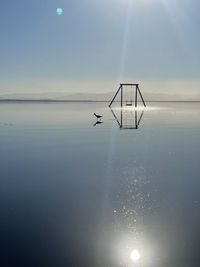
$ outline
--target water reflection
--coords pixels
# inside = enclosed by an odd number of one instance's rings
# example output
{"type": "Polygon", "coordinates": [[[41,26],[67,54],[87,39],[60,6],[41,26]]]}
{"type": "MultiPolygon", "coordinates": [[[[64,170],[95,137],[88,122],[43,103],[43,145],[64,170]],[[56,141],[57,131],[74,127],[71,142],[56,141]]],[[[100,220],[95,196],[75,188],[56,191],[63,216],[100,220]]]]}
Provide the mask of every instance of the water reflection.
{"type": "MultiPolygon", "coordinates": [[[[16,266],[41,267],[45,266],[116,267],[138,266],[143,267],[193,267],[200,266],[199,246],[200,234],[199,228],[200,222],[199,166],[200,104],[162,104],[145,109],[145,124],[133,136],[131,131],[119,131],[114,118],[103,103],[81,103],[55,104],[10,104],[0,105],[0,175],[1,217],[0,226],[1,266],[16,266]],[[95,109],[106,118],[112,117],[104,121],[105,124],[95,124],[102,129],[96,131],[91,120],[91,113],[95,109]],[[12,131],[5,125],[12,124],[12,131]]],[[[129,112],[134,128],[140,127],[143,118],[139,109],[129,112]]],[[[129,123],[125,120],[126,111],[114,108],[120,129],[129,123]]]]}
{"type": "Polygon", "coordinates": [[[93,125],[94,126],[96,126],[102,124],[104,123],[101,121],[100,121],[97,120],[93,125]]]}
{"type": "Polygon", "coordinates": [[[110,109],[115,119],[118,124],[120,129],[138,129],[141,122],[142,118],[144,114],[144,110],[130,109],[120,108],[120,110],[116,110],[114,111],[111,107],[110,109]]]}
{"type": "Polygon", "coordinates": [[[114,250],[114,254],[117,255],[116,265],[120,262],[122,266],[141,266],[150,266],[153,255],[155,253],[149,243],[151,243],[146,236],[145,221],[145,215],[152,214],[152,193],[149,187],[150,182],[144,168],[133,163],[121,169],[119,176],[115,175],[115,184],[111,193],[111,197],[113,205],[113,227],[114,231],[113,235],[115,240],[111,243],[115,244],[114,250]]]}

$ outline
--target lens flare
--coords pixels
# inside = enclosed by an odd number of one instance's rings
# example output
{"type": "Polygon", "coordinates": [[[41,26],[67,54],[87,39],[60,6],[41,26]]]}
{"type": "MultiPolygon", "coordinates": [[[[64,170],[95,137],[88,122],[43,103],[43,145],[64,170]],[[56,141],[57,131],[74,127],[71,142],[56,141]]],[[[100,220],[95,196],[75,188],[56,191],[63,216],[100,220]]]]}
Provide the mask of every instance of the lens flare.
{"type": "Polygon", "coordinates": [[[59,16],[63,14],[63,9],[59,7],[59,8],[56,9],[57,16],[58,14],[59,16]]]}

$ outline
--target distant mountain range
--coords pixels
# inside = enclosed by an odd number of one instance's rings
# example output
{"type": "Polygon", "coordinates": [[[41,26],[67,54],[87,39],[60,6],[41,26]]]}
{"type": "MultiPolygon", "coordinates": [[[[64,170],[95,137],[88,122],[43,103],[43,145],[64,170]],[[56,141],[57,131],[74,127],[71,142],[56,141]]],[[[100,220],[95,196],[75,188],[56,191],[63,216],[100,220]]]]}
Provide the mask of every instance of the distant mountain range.
{"type": "MultiPolygon", "coordinates": [[[[114,94],[114,92],[101,93],[77,93],[71,94],[63,92],[59,93],[55,92],[51,92],[49,93],[41,93],[13,94],[4,94],[0,95],[0,101],[6,101],[4,100],[11,101],[109,101],[113,98],[114,94]]],[[[194,97],[195,96],[190,97],[183,95],[179,94],[155,93],[145,93],[144,91],[143,95],[146,101],[198,101],[198,98],[194,97]]]]}

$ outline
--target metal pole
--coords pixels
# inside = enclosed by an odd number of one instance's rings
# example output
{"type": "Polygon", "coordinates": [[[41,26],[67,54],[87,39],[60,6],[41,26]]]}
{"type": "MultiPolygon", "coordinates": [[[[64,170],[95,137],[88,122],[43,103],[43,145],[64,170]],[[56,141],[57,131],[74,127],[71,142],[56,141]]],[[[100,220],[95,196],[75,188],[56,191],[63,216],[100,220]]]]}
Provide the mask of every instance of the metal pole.
{"type": "Polygon", "coordinates": [[[137,110],[135,110],[135,129],[138,129],[138,125],[137,114],[137,110]]]}
{"type": "Polygon", "coordinates": [[[122,130],[123,126],[123,118],[122,107],[121,110],[121,127],[120,127],[122,130]]]}
{"type": "MultiPolygon", "coordinates": [[[[120,128],[121,128],[121,125],[116,115],[112,109],[111,107],[110,109],[112,113],[120,128]]],[[[121,122],[121,119],[120,120],[121,122]]]]}
{"type": "Polygon", "coordinates": [[[140,123],[144,114],[144,112],[143,110],[138,121],[138,127],[140,123]]]}
{"type": "Polygon", "coordinates": [[[121,109],[123,106],[123,86],[121,84],[121,109]]]}
{"type": "Polygon", "coordinates": [[[137,109],[137,94],[138,86],[136,86],[135,97],[135,106],[137,109]]]}
{"type": "Polygon", "coordinates": [[[111,106],[119,92],[121,88],[121,84],[120,86],[112,100],[109,105],[110,108],[111,106]]]}
{"type": "Polygon", "coordinates": [[[139,88],[138,86],[138,91],[142,100],[144,106],[146,107],[146,105],[141,93],[139,88]]]}

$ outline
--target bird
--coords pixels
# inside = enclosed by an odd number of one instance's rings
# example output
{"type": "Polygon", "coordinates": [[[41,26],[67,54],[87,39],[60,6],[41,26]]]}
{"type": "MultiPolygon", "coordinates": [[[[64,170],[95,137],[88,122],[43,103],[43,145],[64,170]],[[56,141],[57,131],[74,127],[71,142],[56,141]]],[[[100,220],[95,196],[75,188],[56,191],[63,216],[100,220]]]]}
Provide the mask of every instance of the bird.
{"type": "Polygon", "coordinates": [[[104,116],[99,115],[95,113],[94,112],[94,117],[95,115],[97,119],[100,119],[104,116]]]}

